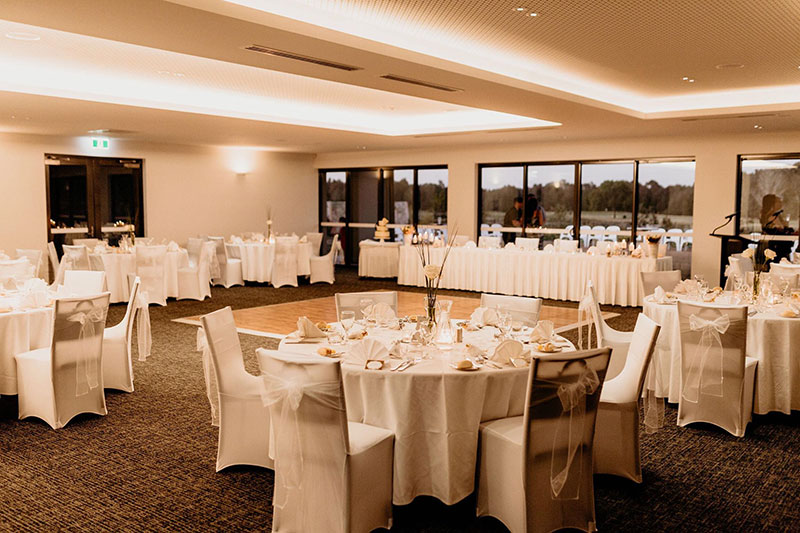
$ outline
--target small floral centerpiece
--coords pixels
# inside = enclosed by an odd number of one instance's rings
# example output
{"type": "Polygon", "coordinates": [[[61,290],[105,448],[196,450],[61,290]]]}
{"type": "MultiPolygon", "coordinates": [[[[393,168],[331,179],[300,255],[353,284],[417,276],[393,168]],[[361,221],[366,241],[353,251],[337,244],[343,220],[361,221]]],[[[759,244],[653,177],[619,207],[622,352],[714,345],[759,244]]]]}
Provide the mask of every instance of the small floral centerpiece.
{"type": "Polygon", "coordinates": [[[431,250],[434,246],[434,237],[429,233],[423,233],[420,237],[414,244],[419,255],[425,279],[426,296],[425,301],[427,320],[432,323],[436,323],[436,299],[442,273],[453,244],[458,231],[453,231],[447,242],[442,259],[441,264],[436,263],[431,250]]]}
{"type": "Polygon", "coordinates": [[[775,259],[777,254],[774,250],[768,248],[768,241],[764,240],[760,240],[758,244],[755,248],[748,248],[742,252],[742,257],[751,259],[753,263],[753,297],[757,298],[760,293],[760,277],[761,273],[767,271],[769,262],[775,259]]]}

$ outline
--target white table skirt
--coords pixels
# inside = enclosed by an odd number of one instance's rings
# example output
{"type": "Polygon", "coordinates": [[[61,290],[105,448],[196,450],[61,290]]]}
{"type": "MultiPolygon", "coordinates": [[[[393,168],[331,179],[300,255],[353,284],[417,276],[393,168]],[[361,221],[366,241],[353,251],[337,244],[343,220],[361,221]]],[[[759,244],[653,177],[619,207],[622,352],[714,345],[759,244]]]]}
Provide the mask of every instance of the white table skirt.
{"type": "MultiPolygon", "coordinates": [[[[583,253],[554,253],[539,251],[501,250],[459,247],[453,247],[446,262],[440,287],[444,288],[574,301],[579,301],[584,296],[588,280],[592,280],[596,288],[599,301],[603,304],[627,306],[640,306],[643,300],[640,278],[641,271],[671,270],[672,266],[672,257],[665,257],[656,259],[644,258],[594,256],[583,253]]],[[[397,284],[424,286],[424,276],[417,251],[410,246],[401,246],[397,284]]],[[[445,251],[444,247],[432,249],[433,261],[440,263],[445,251]]]]}
{"type": "Polygon", "coordinates": [[[15,355],[32,350],[50,346],[52,335],[53,307],[47,307],[29,310],[0,313],[0,395],[17,395],[17,377],[15,355]]]}
{"type": "MultiPolygon", "coordinates": [[[[238,244],[241,255],[243,276],[244,280],[265,283],[271,281],[271,273],[275,250],[275,245],[270,243],[253,242],[251,243],[242,243],[238,244]]],[[[298,244],[297,266],[298,272],[298,276],[310,276],[310,258],[312,255],[312,244],[307,242],[298,244]]]]}
{"type": "MultiPolygon", "coordinates": [[[[785,318],[765,311],[748,318],[746,355],[758,360],[755,385],[754,413],[764,414],[774,411],[790,414],[791,410],[800,410],[800,319],[785,318]]],[[[681,356],[680,329],[677,304],[661,304],[645,301],[644,313],[662,326],[654,354],[655,362],[658,366],[655,385],[648,379],[648,388],[655,391],[657,396],[667,398],[669,402],[678,403],[680,399],[681,381],[681,356]]]]}
{"type": "Polygon", "coordinates": [[[393,278],[398,276],[399,249],[401,243],[395,242],[360,241],[359,246],[358,275],[363,277],[386,278],[393,278]]]}
{"type": "MultiPolygon", "coordinates": [[[[111,294],[110,303],[127,302],[130,295],[128,283],[128,273],[136,273],[136,262],[134,253],[113,253],[95,254],[91,253],[89,257],[92,270],[105,270],[107,287],[111,294]]],[[[165,265],[165,293],[167,297],[178,298],[178,269],[188,266],[188,254],[186,250],[182,249],[178,251],[167,251],[165,265]]]]}
{"type": "MultiPolygon", "coordinates": [[[[483,421],[523,414],[529,368],[494,369],[487,366],[477,371],[465,372],[455,370],[449,366],[447,353],[456,354],[455,348],[452,352],[435,352],[433,359],[422,361],[403,372],[373,371],[364,370],[362,365],[343,363],[342,368],[348,419],[388,429],[395,433],[393,504],[405,506],[421,495],[432,496],[449,505],[460,501],[474,491],[479,425],[483,421]]],[[[476,332],[465,332],[465,341],[486,349],[494,344],[492,327],[476,332]]],[[[288,344],[282,341],[279,350],[308,355],[315,354],[320,344],[288,344]]],[[[371,329],[369,335],[387,343],[401,334],[396,331],[371,329]]]]}

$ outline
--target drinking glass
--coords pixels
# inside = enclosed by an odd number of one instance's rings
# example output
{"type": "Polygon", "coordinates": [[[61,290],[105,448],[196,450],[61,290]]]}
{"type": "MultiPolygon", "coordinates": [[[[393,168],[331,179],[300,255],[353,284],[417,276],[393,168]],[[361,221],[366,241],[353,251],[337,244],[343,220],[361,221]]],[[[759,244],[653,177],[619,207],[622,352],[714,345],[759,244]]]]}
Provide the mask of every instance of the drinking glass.
{"type": "Polygon", "coordinates": [[[497,326],[500,331],[502,338],[507,338],[511,325],[511,314],[507,310],[497,307],[497,326]]]}
{"type": "Polygon", "coordinates": [[[353,327],[355,320],[355,313],[352,311],[342,311],[340,315],[340,322],[345,332],[345,343],[349,337],[349,330],[353,327]]]}
{"type": "Polygon", "coordinates": [[[365,327],[368,323],[370,312],[375,302],[371,299],[361,299],[359,303],[359,308],[361,312],[362,316],[362,322],[365,327]]]}

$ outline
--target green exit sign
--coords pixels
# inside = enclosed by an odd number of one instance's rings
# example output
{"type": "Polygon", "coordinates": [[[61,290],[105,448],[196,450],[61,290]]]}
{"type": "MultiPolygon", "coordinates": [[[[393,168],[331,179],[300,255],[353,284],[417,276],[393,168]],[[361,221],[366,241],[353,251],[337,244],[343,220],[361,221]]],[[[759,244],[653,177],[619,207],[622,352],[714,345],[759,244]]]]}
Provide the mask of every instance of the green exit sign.
{"type": "Polygon", "coordinates": [[[110,141],[108,138],[100,137],[91,137],[91,148],[96,149],[106,150],[110,148],[110,141]]]}

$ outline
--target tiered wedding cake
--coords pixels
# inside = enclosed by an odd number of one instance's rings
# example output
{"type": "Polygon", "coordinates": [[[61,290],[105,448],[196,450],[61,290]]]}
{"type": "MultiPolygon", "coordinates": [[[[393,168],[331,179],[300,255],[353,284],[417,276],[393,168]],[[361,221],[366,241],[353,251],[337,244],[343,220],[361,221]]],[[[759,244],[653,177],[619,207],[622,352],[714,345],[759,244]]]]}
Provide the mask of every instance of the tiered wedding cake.
{"type": "Polygon", "coordinates": [[[385,217],[377,223],[374,235],[374,240],[390,240],[391,236],[389,230],[387,226],[389,221],[385,217]]]}

